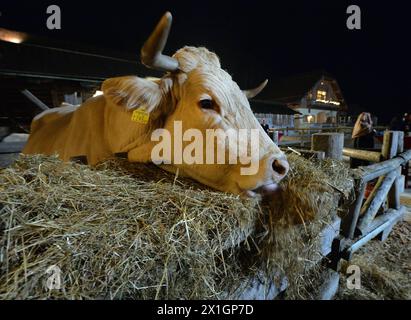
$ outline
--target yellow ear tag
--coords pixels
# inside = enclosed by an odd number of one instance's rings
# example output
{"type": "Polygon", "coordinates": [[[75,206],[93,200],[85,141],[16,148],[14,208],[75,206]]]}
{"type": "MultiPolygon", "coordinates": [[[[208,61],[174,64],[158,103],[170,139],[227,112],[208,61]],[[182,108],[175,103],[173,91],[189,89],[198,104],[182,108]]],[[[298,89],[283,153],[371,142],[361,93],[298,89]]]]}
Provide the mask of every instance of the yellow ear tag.
{"type": "Polygon", "coordinates": [[[131,119],[134,123],[135,122],[143,124],[147,124],[149,120],[149,114],[145,109],[144,107],[141,107],[133,111],[131,119]]]}

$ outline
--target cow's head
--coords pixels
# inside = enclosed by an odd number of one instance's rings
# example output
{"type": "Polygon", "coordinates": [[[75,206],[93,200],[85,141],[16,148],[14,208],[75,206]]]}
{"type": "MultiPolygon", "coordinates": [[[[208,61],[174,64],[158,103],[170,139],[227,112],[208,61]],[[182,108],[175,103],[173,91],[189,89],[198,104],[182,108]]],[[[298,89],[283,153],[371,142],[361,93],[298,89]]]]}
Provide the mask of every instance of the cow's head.
{"type": "MultiPolygon", "coordinates": [[[[160,21],[142,49],[142,63],[151,68],[168,72],[162,79],[153,80],[131,77],[120,78],[106,81],[102,88],[105,94],[115,99],[118,103],[126,105],[130,111],[141,106],[150,114],[150,132],[157,128],[167,129],[174,139],[176,121],[182,124],[182,132],[195,128],[207,138],[207,129],[221,129],[225,132],[237,132],[241,129],[254,129],[259,131],[257,141],[251,141],[252,134],[247,134],[249,155],[253,156],[259,166],[255,174],[243,175],[241,169],[246,166],[239,161],[235,164],[229,162],[230,148],[236,147],[227,143],[225,147],[226,163],[214,164],[200,164],[184,163],[177,164],[172,151],[169,168],[178,169],[180,173],[187,175],[200,182],[222,191],[254,196],[256,190],[265,192],[276,189],[278,183],[288,172],[288,163],[284,155],[263,130],[252,112],[247,98],[252,98],[263,89],[267,81],[255,89],[242,91],[227,72],[222,69],[218,57],[205,48],[186,47],[179,50],[171,57],[162,54],[171,25],[171,13],[166,13],[160,21]]],[[[135,161],[140,158],[138,152],[132,149],[128,153],[129,161],[135,161]]],[[[205,156],[210,151],[210,146],[204,141],[202,148],[205,156]]],[[[183,144],[183,149],[192,142],[186,140],[183,144]]],[[[215,143],[213,152],[217,152],[215,143]]]]}

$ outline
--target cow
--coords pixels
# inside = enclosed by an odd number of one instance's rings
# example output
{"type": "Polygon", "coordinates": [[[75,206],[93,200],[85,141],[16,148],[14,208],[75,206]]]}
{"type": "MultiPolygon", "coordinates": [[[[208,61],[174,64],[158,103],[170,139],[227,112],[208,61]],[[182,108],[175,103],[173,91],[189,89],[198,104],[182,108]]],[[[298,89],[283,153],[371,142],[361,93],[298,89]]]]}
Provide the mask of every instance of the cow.
{"type": "Polygon", "coordinates": [[[171,27],[172,15],[166,11],[141,49],[141,62],[147,67],[165,72],[162,78],[142,78],[135,76],[125,76],[106,79],[101,86],[102,95],[89,99],[79,106],[68,106],[56,108],[45,111],[34,118],[31,125],[31,132],[23,153],[52,155],[57,153],[62,160],[66,161],[79,156],[86,157],[88,162],[92,165],[109,158],[118,153],[126,154],[129,162],[152,162],[151,153],[157,142],[150,138],[153,131],[162,127],[173,133],[173,123],[180,121],[184,129],[195,128],[203,132],[209,129],[235,130],[246,129],[258,130],[258,171],[252,175],[242,175],[240,171],[241,163],[200,164],[172,163],[160,165],[170,172],[178,171],[180,176],[187,176],[206,185],[221,191],[253,197],[260,193],[269,193],[278,189],[278,182],[285,177],[289,169],[286,157],[263,130],[251,110],[248,99],[257,95],[267,84],[267,80],[255,89],[242,91],[222,67],[216,54],[203,47],[193,47],[187,46],[179,50],[172,56],[162,54],[171,27]],[[146,114],[145,122],[132,121],[133,112],[142,108],[146,114]]]}

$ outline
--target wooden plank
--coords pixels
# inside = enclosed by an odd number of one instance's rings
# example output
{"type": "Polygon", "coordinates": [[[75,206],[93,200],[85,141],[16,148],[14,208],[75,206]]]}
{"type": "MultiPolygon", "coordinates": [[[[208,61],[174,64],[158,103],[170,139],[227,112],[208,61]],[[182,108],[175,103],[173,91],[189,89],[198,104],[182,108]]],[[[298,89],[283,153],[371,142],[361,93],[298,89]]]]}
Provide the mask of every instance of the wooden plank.
{"type": "Polygon", "coordinates": [[[27,142],[23,141],[21,142],[1,142],[0,145],[0,154],[19,153],[21,152],[27,142]]]}
{"type": "Polygon", "coordinates": [[[402,153],[404,150],[404,132],[402,131],[398,131],[398,142],[397,151],[398,153],[402,153]]]}
{"type": "Polygon", "coordinates": [[[319,300],[332,300],[334,296],[335,296],[338,290],[340,277],[339,273],[335,271],[330,269],[326,269],[323,273],[321,278],[323,279],[323,283],[321,284],[319,289],[319,293],[316,299],[319,300]]]}
{"type": "Polygon", "coordinates": [[[378,181],[369,197],[361,210],[361,217],[357,225],[357,230],[358,228],[362,235],[376,215],[383,202],[386,198],[389,191],[395,180],[398,176],[398,171],[394,170],[378,181]]]}
{"type": "Polygon", "coordinates": [[[344,143],[344,134],[340,133],[317,133],[312,135],[312,142],[311,149],[314,151],[325,151],[325,157],[335,159],[342,160],[342,154],[344,143]]]}
{"type": "Polygon", "coordinates": [[[404,220],[405,221],[409,223],[411,223],[411,190],[409,189],[407,190],[404,191],[406,192],[401,193],[400,198],[400,203],[405,207],[404,220]]]}
{"type": "Polygon", "coordinates": [[[376,162],[380,162],[382,158],[382,156],[381,152],[377,152],[373,151],[363,150],[348,148],[343,148],[343,155],[348,157],[367,161],[376,162]]]}
{"type": "Polygon", "coordinates": [[[25,89],[21,91],[22,94],[34,104],[42,110],[45,111],[45,110],[49,110],[50,108],[33,94],[29,91],[29,90],[25,89]]]}
{"type": "Polygon", "coordinates": [[[388,160],[378,163],[363,167],[359,167],[358,174],[364,182],[368,182],[388,173],[411,159],[411,150],[402,153],[393,159],[388,160]]]}
{"type": "Polygon", "coordinates": [[[392,158],[396,156],[397,155],[398,145],[398,131],[386,131],[384,134],[382,149],[381,153],[384,160],[387,160],[392,158]]]}
{"type": "Polygon", "coordinates": [[[345,237],[349,239],[354,238],[355,229],[357,224],[360,213],[365,192],[366,184],[359,179],[354,179],[355,187],[355,204],[351,205],[347,216],[343,219],[341,227],[341,234],[345,237]]]}
{"type": "Polygon", "coordinates": [[[273,131],[268,135],[270,135],[273,141],[277,146],[279,142],[279,132],[277,131],[273,131]]]}
{"type": "Polygon", "coordinates": [[[370,228],[370,232],[369,232],[360,238],[343,251],[342,256],[345,260],[350,261],[353,254],[365,244],[369,241],[374,238],[386,229],[392,227],[392,224],[399,220],[403,214],[403,210],[388,210],[384,218],[388,218],[384,220],[382,218],[376,221],[370,228]],[[381,225],[376,226],[378,222],[381,225]],[[372,231],[371,227],[375,227],[372,231]]]}
{"type": "Polygon", "coordinates": [[[368,233],[372,231],[388,221],[394,224],[395,223],[399,220],[403,218],[405,210],[405,206],[401,206],[398,210],[393,209],[389,209],[384,213],[375,218],[370,224],[367,229],[364,230],[364,234],[368,233]]]}
{"type": "Polygon", "coordinates": [[[328,225],[321,231],[320,235],[321,249],[321,253],[323,256],[327,256],[332,250],[332,244],[334,239],[338,236],[340,231],[341,219],[337,216],[336,216],[332,223],[328,225]]]}
{"type": "Polygon", "coordinates": [[[347,243],[349,240],[342,235],[340,234],[333,240],[331,253],[327,256],[327,267],[332,269],[335,271],[339,271],[341,266],[340,264],[341,256],[342,251],[343,253],[344,248],[348,247],[347,243]]]}
{"type": "Polygon", "coordinates": [[[397,170],[397,177],[388,193],[388,207],[390,208],[399,209],[400,207],[400,195],[401,191],[403,188],[403,182],[404,184],[401,174],[401,168],[400,166],[397,170]]]}

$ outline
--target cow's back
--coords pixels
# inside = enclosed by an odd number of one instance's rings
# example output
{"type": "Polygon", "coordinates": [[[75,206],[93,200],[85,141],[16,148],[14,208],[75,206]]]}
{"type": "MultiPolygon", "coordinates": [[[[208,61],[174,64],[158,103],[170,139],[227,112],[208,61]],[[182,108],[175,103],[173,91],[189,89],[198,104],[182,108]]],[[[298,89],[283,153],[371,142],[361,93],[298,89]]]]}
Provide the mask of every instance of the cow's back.
{"type": "Polygon", "coordinates": [[[32,121],[29,139],[23,151],[26,154],[40,154],[51,155],[57,153],[61,156],[64,152],[64,138],[67,132],[69,125],[74,113],[78,108],[77,106],[73,106],[68,106],[56,108],[44,111],[36,116],[32,121]]]}

